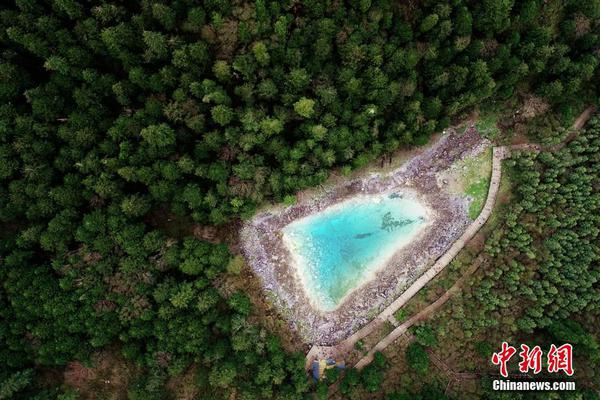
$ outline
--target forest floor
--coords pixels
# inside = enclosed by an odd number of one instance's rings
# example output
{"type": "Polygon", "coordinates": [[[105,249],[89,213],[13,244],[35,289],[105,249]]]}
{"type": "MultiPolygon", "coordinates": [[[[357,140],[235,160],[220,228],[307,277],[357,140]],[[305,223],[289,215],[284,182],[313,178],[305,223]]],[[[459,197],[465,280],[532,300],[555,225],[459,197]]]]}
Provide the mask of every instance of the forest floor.
{"type": "Polygon", "coordinates": [[[64,371],[62,379],[65,384],[78,394],[78,398],[87,399],[96,399],[98,393],[103,393],[102,398],[109,399],[122,399],[127,398],[127,389],[140,372],[140,368],[127,361],[119,354],[119,349],[111,348],[99,351],[92,356],[91,365],[86,365],[79,361],[73,361],[68,363],[64,371]]]}

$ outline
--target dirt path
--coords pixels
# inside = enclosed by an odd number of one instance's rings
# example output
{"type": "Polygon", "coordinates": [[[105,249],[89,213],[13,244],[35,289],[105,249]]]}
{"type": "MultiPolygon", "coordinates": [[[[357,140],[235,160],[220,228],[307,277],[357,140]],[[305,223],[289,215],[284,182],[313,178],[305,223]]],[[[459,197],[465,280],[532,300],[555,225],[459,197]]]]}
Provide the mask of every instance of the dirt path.
{"type": "Polygon", "coordinates": [[[377,344],[362,358],[355,364],[355,368],[361,369],[372,361],[375,353],[384,349],[399,337],[407,332],[409,328],[419,322],[428,318],[430,314],[437,310],[449,300],[453,296],[461,290],[465,282],[479,267],[483,261],[483,257],[478,257],[472,265],[455,284],[434,302],[418,313],[414,315],[395,329],[377,344]]]}
{"type": "MultiPolygon", "coordinates": [[[[572,126],[571,129],[575,131],[574,133],[582,129],[597,109],[596,105],[591,105],[593,106],[590,106],[585,110],[580,115],[575,121],[572,126]]],[[[568,139],[564,142],[568,142],[569,140],[568,139]]]]}

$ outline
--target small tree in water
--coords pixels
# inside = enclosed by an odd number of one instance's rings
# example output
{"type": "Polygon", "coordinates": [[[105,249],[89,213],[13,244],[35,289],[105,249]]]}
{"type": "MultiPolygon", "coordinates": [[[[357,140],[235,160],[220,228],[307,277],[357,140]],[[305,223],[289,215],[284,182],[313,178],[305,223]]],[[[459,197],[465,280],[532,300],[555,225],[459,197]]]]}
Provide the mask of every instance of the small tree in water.
{"type": "Polygon", "coordinates": [[[382,218],[381,229],[385,230],[389,232],[390,232],[396,229],[396,228],[404,226],[413,222],[412,220],[408,219],[402,220],[398,220],[393,217],[391,212],[387,212],[382,218]]]}

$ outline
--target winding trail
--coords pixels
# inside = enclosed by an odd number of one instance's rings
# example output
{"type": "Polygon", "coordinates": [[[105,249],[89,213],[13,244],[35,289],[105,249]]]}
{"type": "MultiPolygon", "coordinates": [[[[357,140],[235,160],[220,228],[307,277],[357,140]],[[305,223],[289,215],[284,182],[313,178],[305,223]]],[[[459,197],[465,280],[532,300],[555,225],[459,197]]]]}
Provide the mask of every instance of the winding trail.
{"type": "Polygon", "coordinates": [[[361,369],[372,361],[376,352],[381,351],[400,337],[408,332],[408,329],[417,323],[428,318],[429,316],[443,305],[453,296],[461,290],[465,282],[479,267],[483,261],[483,257],[478,257],[476,260],[457,282],[435,301],[400,325],[378,343],[362,358],[355,364],[354,368],[361,369]]]}
{"type": "Polygon", "coordinates": [[[567,143],[574,138],[575,135],[582,129],[593,114],[597,111],[597,107],[595,105],[591,105],[584,110],[574,122],[571,128],[572,132],[572,137],[567,138],[563,143],[567,143]]]}
{"type": "Polygon", "coordinates": [[[362,369],[372,361],[375,353],[382,350],[406,333],[408,329],[416,323],[427,318],[431,314],[442,306],[455,294],[460,291],[466,279],[474,273],[482,263],[483,259],[479,257],[455,284],[433,303],[401,324],[395,319],[394,314],[431,280],[443,270],[475,235],[488,219],[492,213],[498,192],[501,178],[502,160],[510,156],[512,151],[530,151],[539,152],[543,150],[555,151],[559,150],[575,137],[596,110],[596,106],[590,106],[577,118],[571,128],[571,132],[564,141],[556,145],[544,147],[538,144],[522,144],[510,146],[501,146],[493,147],[492,166],[492,172],[486,202],[479,216],[470,224],[462,235],[441,257],[436,260],[435,264],[416,280],[412,285],[370,322],[349,337],[334,346],[322,346],[314,345],[307,354],[305,366],[308,370],[314,359],[325,358],[331,358],[338,359],[352,350],[356,342],[369,335],[387,321],[397,327],[374,346],[355,364],[355,368],[362,369]]]}

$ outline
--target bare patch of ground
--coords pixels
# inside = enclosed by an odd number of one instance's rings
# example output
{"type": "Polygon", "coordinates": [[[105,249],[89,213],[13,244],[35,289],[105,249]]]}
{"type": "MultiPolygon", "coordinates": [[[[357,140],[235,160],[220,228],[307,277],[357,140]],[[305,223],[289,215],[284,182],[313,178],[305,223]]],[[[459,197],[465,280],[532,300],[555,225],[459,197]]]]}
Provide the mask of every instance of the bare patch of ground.
{"type": "Polygon", "coordinates": [[[459,161],[446,170],[438,174],[438,185],[443,186],[445,185],[448,191],[455,194],[467,197],[469,201],[469,217],[474,220],[480,213],[487,196],[492,169],[492,153],[491,148],[483,149],[483,143],[481,149],[475,149],[474,154],[459,161]]]}
{"type": "Polygon", "coordinates": [[[127,362],[114,350],[106,350],[96,353],[92,358],[92,365],[88,367],[79,361],[73,361],[67,364],[64,373],[64,383],[73,389],[78,395],[79,399],[127,399],[127,389],[132,381],[139,373],[139,369],[127,362]],[[100,393],[102,397],[98,397],[100,393]]]}
{"type": "Polygon", "coordinates": [[[197,388],[196,379],[197,367],[193,366],[187,370],[184,374],[170,378],[166,385],[169,392],[173,394],[173,398],[180,400],[194,400],[198,398],[199,392],[197,388]]]}
{"type": "Polygon", "coordinates": [[[523,119],[527,120],[543,114],[550,110],[550,106],[548,102],[541,98],[533,95],[527,95],[524,99],[521,109],[517,110],[516,113],[518,115],[523,119]]]}

